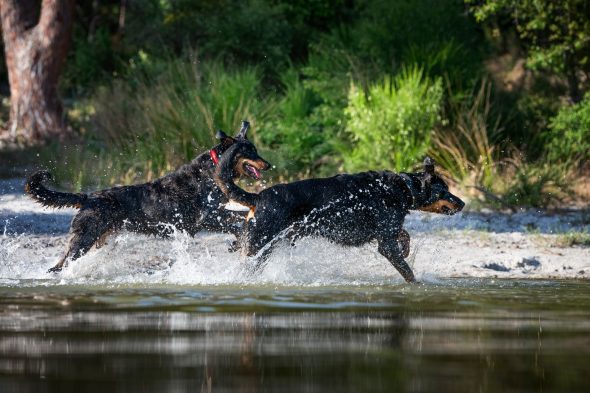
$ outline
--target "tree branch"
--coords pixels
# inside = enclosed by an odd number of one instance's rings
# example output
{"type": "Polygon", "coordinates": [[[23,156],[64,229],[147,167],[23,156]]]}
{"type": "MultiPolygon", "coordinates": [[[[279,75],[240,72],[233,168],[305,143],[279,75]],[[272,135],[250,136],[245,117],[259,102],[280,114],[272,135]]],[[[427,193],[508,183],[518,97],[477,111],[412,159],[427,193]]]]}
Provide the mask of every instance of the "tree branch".
{"type": "Polygon", "coordinates": [[[13,39],[35,26],[38,15],[38,7],[35,6],[35,1],[31,0],[1,0],[0,5],[0,15],[2,23],[3,34],[6,40],[7,36],[14,35],[13,39]]]}
{"type": "Polygon", "coordinates": [[[70,45],[64,45],[63,40],[69,39],[74,15],[74,6],[75,0],[42,0],[41,12],[37,29],[42,32],[41,43],[45,48],[51,47],[55,49],[62,47],[68,48],[70,45]]]}

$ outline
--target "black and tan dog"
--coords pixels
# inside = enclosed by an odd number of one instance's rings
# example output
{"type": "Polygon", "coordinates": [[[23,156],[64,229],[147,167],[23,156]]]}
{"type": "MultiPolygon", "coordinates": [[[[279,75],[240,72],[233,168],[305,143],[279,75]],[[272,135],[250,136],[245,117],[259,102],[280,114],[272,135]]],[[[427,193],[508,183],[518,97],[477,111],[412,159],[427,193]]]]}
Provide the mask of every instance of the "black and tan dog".
{"type": "Polygon", "coordinates": [[[378,241],[378,251],[390,261],[407,282],[415,282],[414,274],[404,259],[409,251],[409,236],[402,228],[405,217],[411,209],[451,215],[461,210],[465,205],[460,199],[449,192],[447,184],[434,172],[434,162],[429,158],[425,159],[423,172],[397,174],[389,171],[352,174],[344,174],[328,178],[303,180],[287,184],[279,184],[264,190],[258,194],[248,193],[234,183],[234,163],[246,154],[247,148],[236,142],[226,151],[215,173],[215,181],[230,199],[250,208],[249,218],[238,238],[243,252],[249,256],[258,255],[258,269],[268,256],[276,240],[285,237],[293,242],[304,236],[319,236],[344,246],[359,246],[372,241],[378,241]]]}
{"type": "Polygon", "coordinates": [[[33,198],[45,206],[57,208],[72,207],[80,210],[73,219],[70,230],[71,237],[68,249],[62,259],[48,271],[55,272],[60,271],[66,262],[77,259],[83,255],[94,245],[98,248],[103,244],[107,236],[120,229],[149,234],[164,236],[170,235],[173,226],[192,235],[202,230],[236,233],[244,219],[244,214],[226,210],[221,205],[226,203],[227,199],[213,181],[213,171],[221,156],[232,144],[239,143],[241,149],[248,151],[248,158],[235,159],[232,169],[238,176],[248,176],[255,179],[260,179],[260,171],[268,168],[269,164],[259,156],[255,147],[246,137],[247,127],[244,127],[234,139],[219,131],[217,135],[221,142],[210,150],[196,157],[192,162],[169,174],[154,181],[135,185],[116,187],[87,194],[77,194],[53,191],[44,187],[42,182],[51,178],[50,174],[45,171],[35,173],[26,182],[25,191],[33,198]]]}

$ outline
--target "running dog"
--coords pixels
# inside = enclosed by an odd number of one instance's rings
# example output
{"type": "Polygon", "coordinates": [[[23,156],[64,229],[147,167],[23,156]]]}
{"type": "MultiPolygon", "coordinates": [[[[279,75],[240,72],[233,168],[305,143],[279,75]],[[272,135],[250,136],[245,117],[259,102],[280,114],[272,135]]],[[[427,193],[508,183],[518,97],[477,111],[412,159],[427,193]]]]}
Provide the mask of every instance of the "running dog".
{"type": "Polygon", "coordinates": [[[235,138],[228,136],[222,131],[218,131],[217,136],[221,141],[209,151],[201,154],[188,164],[173,172],[153,181],[142,184],[116,187],[87,194],[58,192],[43,187],[43,182],[52,178],[48,171],[38,172],[29,177],[25,185],[25,192],[44,206],[58,208],[70,207],[80,209],[71,222],[69,247],[62,259],[48,272],[59,272],[66,262],[76,260],[85,254],[93,245],[100,248],[110,234],[122,229],[146,234],[157,235],[165,237],[171,234],[171,225],[192,235],[202,230],[221,232],[237,233],[244,218],[243,214],[224,209],[222,205],[227,204],[227,199],[213,181],[213,172],[223,154],[234,144],[238,143],[242,149],[248,152],[248,159],[234,159],[232,170],[238,177],[247,176],[258,180],[261,176],[260,171],[270,168],[269,163],[259,156],[255,147],[247,138],[247,127],[241,129],[235,138]]]}
{"type": "Polygon", "coordinates": [[[425,158],[423,172],[398,174],[387,171],[377,172],[373,171],[354,174],[343,174],[328,178],[302,180],[287,184],[279,184],[264,190],[257,194],[246,192],[233,182],[235,162],[248,154],[247,145],[238,142],[228,148],[215,172],[215,181],[228,198],[249,208],[250,212],[238,240],[244,255],[257,257],[256,269],[260,268],[270,253],[274,244],[282,238],[289,238],[293,245],[300,237],[317,236],[345,246],[359,246],[377,240],[379,253],[386,257],[407,282],[415,282],[414,274],[404,259],[409,254],[409,235],[402,228],[405,217],[411,209],[451,215],[463,209],[465,202],[449,192],[447,184],[435,173],[433,159],[425,158]]]}

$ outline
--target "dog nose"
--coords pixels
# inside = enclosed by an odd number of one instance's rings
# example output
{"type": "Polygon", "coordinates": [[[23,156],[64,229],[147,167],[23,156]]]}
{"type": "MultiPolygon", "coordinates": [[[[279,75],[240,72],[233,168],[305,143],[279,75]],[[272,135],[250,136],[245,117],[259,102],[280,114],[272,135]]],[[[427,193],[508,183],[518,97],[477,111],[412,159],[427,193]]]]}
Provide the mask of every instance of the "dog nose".
{"type": "Polygon", "coordinates": [[[272,165],[267,161],[263,159],[262,160],[264,164],[264,166],[263,170],[267,170],[271,168],[272,165]]]}
{"type": "Polygon", "coordinates": [[[458,198],[457,197],[455,202],[458,208],[457,207],[457,211],[461,211],[464,208],[465,204],[461,199],[458,198]]]}

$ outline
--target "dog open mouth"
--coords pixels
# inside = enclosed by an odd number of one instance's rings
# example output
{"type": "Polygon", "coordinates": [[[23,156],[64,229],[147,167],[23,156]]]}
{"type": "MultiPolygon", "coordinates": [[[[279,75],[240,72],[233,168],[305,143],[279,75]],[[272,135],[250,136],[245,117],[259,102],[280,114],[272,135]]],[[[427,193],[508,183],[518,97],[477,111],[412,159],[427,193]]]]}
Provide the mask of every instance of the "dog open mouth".
{"type": "Polygon", "coordinates": [[[253,165],[247,162],[243,163],[243,167],[246,173],[251,177],[257,180],[261,178],[262,176],[260,170],[253,165]]]}
{"type": "Polygon", "coordinates": [[[441,209],[443,214],[448,215],[452,215],[456,213],[457,211],[456,209],[452,209],[446,206],[442,206],[442,208],[441,209]]]}
{"type": "Polygon", "coordinates": [[[453,205],[452,207],[450,206],[443,205],[441,209],[442,214],[447,215],[453,215],[457,213],[462,210],[462,206],[458,206],[454,204],[453,205]]]}

